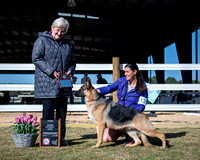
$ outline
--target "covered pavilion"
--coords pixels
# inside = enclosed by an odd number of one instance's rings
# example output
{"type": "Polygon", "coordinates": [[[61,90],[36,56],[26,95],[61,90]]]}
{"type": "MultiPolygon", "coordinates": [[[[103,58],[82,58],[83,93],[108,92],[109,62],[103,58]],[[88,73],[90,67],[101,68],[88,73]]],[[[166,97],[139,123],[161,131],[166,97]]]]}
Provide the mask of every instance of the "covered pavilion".
{"type": "MultiPolygon", "coordinates": [[[[69,20],[70,24],[69,30],[65,38],[69,39],[77,63],[112,63],[112,57],[120,57],[120,63],[126,63],[131,60],[140,63],[147,63],[148,56],[152,55],[155,63],[164,63],[164,48],[169,45],[175,42],[176,44],[179,61],[179,63],[192,63],[191,33],[200,27],[199,1],[195,0],[62,0],[52,1],[42,0],[27,1],[23,0],[17,1],[12,0],[6,1],[1,5],[0,14],[0,63],[31,63],[31,57],[34,41],[37,39],[38,33],[50,29],[53,20],[61,16],[69,20]]],[[[183,83],[192,83],[192,71],[182,71],[183,83]]],[[[164,71],[156,71],[157,76],[157,80],[160,84],[164,82],[164,71]]]]}

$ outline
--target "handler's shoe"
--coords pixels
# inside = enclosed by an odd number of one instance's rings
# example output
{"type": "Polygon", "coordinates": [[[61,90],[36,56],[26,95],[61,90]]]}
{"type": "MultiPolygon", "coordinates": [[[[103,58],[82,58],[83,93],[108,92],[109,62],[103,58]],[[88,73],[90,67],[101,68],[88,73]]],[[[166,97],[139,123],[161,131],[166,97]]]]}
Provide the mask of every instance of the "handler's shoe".
{"type": "Polygon", "coordinates": [[[61,140],[61,145],[68,145],[70,143],[68,141],[63,138],[61,140]]]}
{"type": "Polygon", "coordinates": [[[132,138],[127,140],[122,144],[132,144],[134,140],[132,138]]]}
{"type": "Polygon", "coordinates": [[[146,116],[151,117],[157,117],[157,115],[153,113],[150,113],[146,116]]]}
{"type": "Polygon", "coordinates": [[[130,142],[125,142],[122,144],[132,144],[134,142],[132,141],[130,142]]]}

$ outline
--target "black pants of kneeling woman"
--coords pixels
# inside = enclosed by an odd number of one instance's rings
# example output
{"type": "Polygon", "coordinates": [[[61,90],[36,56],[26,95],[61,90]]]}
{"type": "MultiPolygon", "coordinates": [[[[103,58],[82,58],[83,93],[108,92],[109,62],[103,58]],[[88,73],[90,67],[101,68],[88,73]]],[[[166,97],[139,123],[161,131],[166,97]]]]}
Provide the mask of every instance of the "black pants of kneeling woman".
{"type": "Polygon", "coordinates": [[[44,99],[42,100],[43,104],[43,110],[42,114],[43,120],[54,120],[54,109],[56,109],[56,119],[57,121],[60,117],[61,119],[61,139],[65,137],[66,129],[65,122],[67,110],[67,98],[47,98],[49,99],[44,99]]]}

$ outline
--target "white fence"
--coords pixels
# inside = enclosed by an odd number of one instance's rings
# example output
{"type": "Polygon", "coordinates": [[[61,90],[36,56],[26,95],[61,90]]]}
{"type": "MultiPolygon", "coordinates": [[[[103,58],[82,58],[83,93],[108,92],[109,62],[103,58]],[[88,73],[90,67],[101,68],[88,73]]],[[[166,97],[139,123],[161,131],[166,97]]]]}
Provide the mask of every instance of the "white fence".
{"type": "MultiPolygon", "coordinates": [[[[142,70],[200,70],[200,64],[138,64],[139,69],[142,70]]],[[[113,66],[111,65],[113,64],[77,64],[76,70],[81,71],[111,71],[113,66]]],[[[5,63],[1,63],[0,66],[0,70],[7,71],[7,70],[16,71],[31,71],[35,70],[35,66],[32,64],[22,64],[8,63],[10,64],[5,63]]],[[[120,67],[122,71],[123,69],[126,64],[121,64],[120,67]]]]}
{"type": "MultiPolygon", "coordinates": [[[[200,111],[200,105],[198,104],[147,104],[145,110],[146,111],[153,111],[170,112],[174,112],[196,111],[200,111]]],[[[0,105],[0,112],[38,112],[42,111],[42,105],[38,104],[21,104],[19,105],[0,105]]],[[[84,104],[69,104],[68,107],[68,112],[86,112],[87,110],[87,106],[84,104]]]]}
{"type": "MultiPolygon", "coordinates": [[[[151,110],[158,111],[200,111],[200,104],[148,104],[146,107],[145,111],[153,111],[151,110]]],[[[200,64],[137,64],[141,71],[142,70],[200,70],[200,64]]],[[[179,91],[184,90],[190,90],[200,91],[200,84],[148,84],[147,87],[151,90],[166,90],[171,91],[175,90],[179,91]]],[[[18,105],[0,105],[0,112],[5,112],[24,111],[22,112],[29,111],[42,111],[42,105],[25,105],[22,104],[18,105]]],[[[81,71],[111,71],[112,69],[112,64],[77,64],[77,66],[76,70],[81,71]]],[[[34,71],[35,68],[33,64],[0,64],[0,70],[5,71],[34,71]]],[[[0,91],[34,91],[34,85],[32,84],[0,84],[0,91]]],[[[69,104],[68,106],[68,110],[69,112],[78,111],[87,111],[87,109],[86,105],[82,104],[78,105],[79,104],[69,104]]],[[[76,84],[73,86],[73,90],[78,90],[81,86],[81,84],[76,84]]],[[[104,86],[105,85],[98,84],[94,84],[95,89],[96,88],[104,86]]],[[[122,71],[125,65],[126,64],[121,64],[121,69],[122,71]]]]}
{"type": "MultiPolygon", "coordinates": [[[[188,90],[200,90],[200,84],[147,84],[148,89],[153,90],[162,90],[171,91],[188,90]]],[[[34,84],[0,84],[0,91],[34,91],[34,84]]],[[[73,90],[78,90],[83,85],[79,84],[73,84],[73,90]]],[[[93,86],[96,88],[98,88],[106,85],[104,84],[94,84],[93,86]]]]}

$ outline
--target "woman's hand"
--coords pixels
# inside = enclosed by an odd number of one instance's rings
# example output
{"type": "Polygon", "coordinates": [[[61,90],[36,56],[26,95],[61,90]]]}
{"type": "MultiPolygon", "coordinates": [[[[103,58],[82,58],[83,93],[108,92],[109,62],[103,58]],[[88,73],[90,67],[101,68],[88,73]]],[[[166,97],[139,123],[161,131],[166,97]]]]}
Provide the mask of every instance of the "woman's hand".
{"type": "Polygon", "coordinates": [[[53,74],[54,77],[57,78],[61,75],[61,73],[56,71],[54,71],[53,74]]]}
{"type": "Polygon", "coordinates": [[[101,93],[101,92],[98,88],[97,91],[100,95],[101,93]]]}
{"type": "Polygon", "coordinates": [[[67,71],[69,72],[65,72],[65,74],[72,76],[71,71],[67,71]]]}
{"type": "MultiPolygon", "coordinates": [[[[61,75],[61,73],[56,71],[54,71],[53,74],[54,77],[57,78],[61,75]]],[[[72,76],[71,73],[71,71],[67,71],[69,72],[65,72],[65,74],[72,76]]]]}

